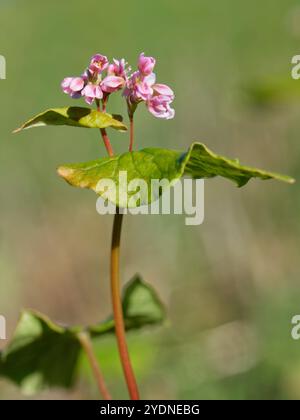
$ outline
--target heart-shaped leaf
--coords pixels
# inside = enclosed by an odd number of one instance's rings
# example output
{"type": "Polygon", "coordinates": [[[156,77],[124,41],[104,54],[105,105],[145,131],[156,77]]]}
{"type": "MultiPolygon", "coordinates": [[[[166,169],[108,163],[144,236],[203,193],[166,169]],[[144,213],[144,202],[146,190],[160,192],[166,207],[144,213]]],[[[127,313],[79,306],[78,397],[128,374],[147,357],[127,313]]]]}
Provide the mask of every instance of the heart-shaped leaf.
{"type": "MultiPolygon", "coordinates": [[[[13,337],[8,347],[0,355],[0,377],[6,377],[21,387],[23,393],[33,394],[46,388],[53,387],[59,387],[70,388],[76,379],[78,361],[82,350],[78,334],[83,331],[89,331],[91,336],[95,338],[114,332],[114,322],[112,317],[98,325],[87,327],[66,327],[53,322],[45,316],[35,311],[24,311],[21,317],[13,337]]],[[[132,330],[149,325],[161,324],[166,316],[165,309],[151,286],[142,281],[137,275],[125,288],[123,298],[124,317],[127,330],[132,330]]]]}
{"type": "Polygon", "coordinates": [[[290,177],[245,166],[240,165],[237,160],[233,160],[217,155],[208,149],[204,144],[194,143],[186,153],[164,149],[148,148],[140,151],[119,155],[111,158],[107,157],[90,162],[64,165],[58,168],[58,174],[75,187],[93,189],[96,193],[121,207],[132,207],[149,204],[158,198],[153,193],[151,186],[153,180],[168,180],[172,186],[180,178],[186,174],[194,178],[209,178],[220,176],[232,180],[240,187],[244,185],[252,178],[259,178],[264,180],[273,179],[291,183],[295,181],[290,177]],[[130,198],[136,194],[136,188],[129,192],[127,188],[130,182],[137,179],[142,179],[147,185],[146,193],[141,192],[141,202],[131,204],[130,198]],[[99,187],[99,182],[103,180],[112,180],[118,193],[99,187]],[[126,172],[126,183],[119,177],[126,172]]]}
{"type": "Polygon", "coordinates": [[[75,335],[70,331],[53,323],[46,317],[34,311],[24,311],[21,316],[12,340],[7,349],[1,354],[0,363],[0,376],[8,378],[21,387],[24,393],[31,394],[46,387],[70,387],[74,381],[74,374],[80,352],[80,344],[75,335]]]}
{"type": "Polygon", "coordinates": [[[21,127],[14,131],[16,133],[29,128],[44,126],[69,126],[85,128],[108,128],[110,127],[120,131],[126,131],[127,127],[122,122],[122,116],[112,115],[88,108],[80,107],[65,107],[63,108],[56,108],[50,109],[34,117],[22,125],[21,127]]]}

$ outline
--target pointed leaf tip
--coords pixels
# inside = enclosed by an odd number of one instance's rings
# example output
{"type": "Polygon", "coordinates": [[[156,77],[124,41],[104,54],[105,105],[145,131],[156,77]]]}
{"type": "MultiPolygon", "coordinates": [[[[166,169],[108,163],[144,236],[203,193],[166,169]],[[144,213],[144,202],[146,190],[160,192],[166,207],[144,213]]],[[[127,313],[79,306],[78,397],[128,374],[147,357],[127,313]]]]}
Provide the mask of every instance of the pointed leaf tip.
{"type": "Polygon", "coordinates": [[[296,181],[288,176],[255,168],[241,165],[237,159],[233,160],[220,155],[218,155],[213,152],[204,144],[195,142],[191,146],[184,158],[184,172],[194,178],[211,178],[217,176],[221,176],[235,182],[240,187],[246,185],[251,178],[258,178],[262,180],[268,180],[272,179],[292,184],[296,181]]]}
{"type": "Polygon", "coordinates": [[[57,168],[57,172],[59,176],[65,179],[66,179],[71,175],[72,171],[73,170],[64,166],[61,166],[57,168]]]}

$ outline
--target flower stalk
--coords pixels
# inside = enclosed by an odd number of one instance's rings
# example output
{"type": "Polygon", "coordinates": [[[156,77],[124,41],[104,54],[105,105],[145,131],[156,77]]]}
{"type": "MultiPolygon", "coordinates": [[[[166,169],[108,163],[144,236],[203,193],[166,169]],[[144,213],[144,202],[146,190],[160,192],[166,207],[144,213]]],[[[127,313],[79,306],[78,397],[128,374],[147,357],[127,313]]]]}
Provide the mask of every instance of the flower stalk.
{"type": "Polygon", "coordinates": [[[123,216],[118,210],[114,218],[111,252],[111,290],[113,307],[115,324],[115,329],[120,357],[130,397],[133,400],[139,400],[139,393],[129,354],[126,338],[125,327],[120,289],[120,246],[123,216]]]}
{"type": "Polygon", "coordinates": [[[97,359],[93,348],[90,336],[87,332],[82,332],[77,335],[82,347],[86,354],[91,367],[98,386],[99,391],[102,396],[104,400],[113,400],[109,392],[107,387],[97,359]]]}
{"type": "MultiPolygon", "coordinates": [[[[107,152],[110,157],[113,157],[114,155],[114,151],[111,144],[110,140],[107,134],[106,129],[100,129],[100,131],[105,147],[107,152]]],[[[97,111],[101,112],[101,108],[100,101],[101,100],[97,99],[96,100],[97,111]]],[[[104,101],[103,99],[103,112],[107,111],[106,110],[106,107],[107,99],[106,97],[104,101]]]]}
{"type": "Polygon", "coordinates": [[[129,152],[132,152],[133,151],[134,137],[134,117],[132,116],[130,116],[130,137],[129,152]]]}

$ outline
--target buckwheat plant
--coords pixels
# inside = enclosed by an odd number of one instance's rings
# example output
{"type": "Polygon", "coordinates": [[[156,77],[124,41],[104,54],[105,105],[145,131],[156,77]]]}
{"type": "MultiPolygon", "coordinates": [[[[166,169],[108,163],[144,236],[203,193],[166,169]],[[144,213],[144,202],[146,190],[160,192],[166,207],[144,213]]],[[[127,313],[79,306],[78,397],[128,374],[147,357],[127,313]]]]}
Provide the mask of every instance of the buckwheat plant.
{"type": "MultiPolygon", "coordinates": [[[[147,325],[160,324],[165,318],[165,310],[154,290],[137,275],[126,287],[122,298],[120,290],[119,265],[120,244],[123,216],[129,206],[138,207],[151,204],[155,198],[150,193],[132,204],[129,200],[137,191],[127,191],[127,186],[119,185],[119,172],[126,171],[129,182],[137,178],[142,179],[148,186],[151,192],[151,180],[169,180],[170,187],[183,176],[189,176],[195,179],[221,176],[233,181],[240,187],[244,186],[251,178],[272,179],[293,183],[293,178],[240,165],[237,160],[231,160],[214,153],[201,143],[194,142],[186,152],[157,148],[150,148],[134,151],[134,121],[137,109],[142,103],[154,117],[167,120],[175,117],[175,112],[172,106],[175,96],[173,90],[166,84],[158,83],[154,71],[157,60],[142,53],[138,59],[137,69],[133,72],[124,58],[117,60],[109,61],[107,57],[101,54],[94,55],[85,71],[79,76],[68,77],[63,80],[61,86],[64,93],[77,100],[84,99],[88,107],[78,107],[52,108],[34,117],[24,124],[15,132],[34,127],[52,125],[63,125],[99,129],[108,155],[90,162],[63,165],[58,168],[58,174],[70,184],[76,187],[91,189],[116,207],[113,229],[111,252],[111,288],[113,316],[106,321],[87,327],[67,327],[52,322],[45,316],[35,311],[24,311],[11,342],[1,355],[0,364],[0,374],[11,379],[25,391],[32,393],[47,387],[57,386],[70,387],[74,384],[79,357],[82,350],[86,353],[103,399],[111,399],[100,368],[99,361],[93,349],[92,340],[110,333],[115,333],[124,374],[131,400],[139,400],[139,393],[126,341],[125,330],[137,329],[147,325]],[[126,104],[129,121],[129,150],[121,155],[115,155],[107,130],[112,129],[126,133],[127,127],[120,116],[108,112],[109,100],[112,95],[120,92],[126,104]],[[118,195],[111,194],[98,187],[102,179],[109,179],[118,186],[118,195]]],[[[160,195],[164,194],[165,190],[161,190],[160,195]]]]}

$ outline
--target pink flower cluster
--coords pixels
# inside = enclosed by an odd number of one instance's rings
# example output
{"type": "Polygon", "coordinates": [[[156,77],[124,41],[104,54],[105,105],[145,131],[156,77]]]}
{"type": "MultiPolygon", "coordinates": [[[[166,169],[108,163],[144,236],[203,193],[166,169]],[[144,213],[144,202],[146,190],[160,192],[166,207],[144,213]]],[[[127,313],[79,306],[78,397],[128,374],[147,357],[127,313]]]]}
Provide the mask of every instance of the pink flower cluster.
{"type": "Polygon", "coordinates": [[[124,93],[128,103],[129,109],[134,109],[138,103],[145,102],[149,111],[157,118],[172,119],[175,115],[175,111],[170,107],[175,97],[174,93],[171,88],[166,85],[156,83],[156,76],[153,71],[156,63],[156,60],[152,57],[146,57],[143,52],[138,59],[138,70],[132,74],[127,81],[124,93]]]}
{"type": "Polygon", "coordinates": [[[138,104],[144,102],[151,113],[157,118],[170,119],[174,118],[176,112],[170,107],[175,97],[174,93],[171,88],[164,84],[160,84],[156,83],[156,76],[153,71],[157,61],[152,57],[146,57],[143,52],[138,59],[138,70],[129,75],[130,70],[127,66],[125,59],[115,60],[110,64],[106,56],[99,54],[94,55],[91,60],[90,65],[81,77],[69,77],[64,79],[61,86],[64,92],[74,98],[84,97],[86,102],[90,105],[95,101],[106,100],[111,93],[124,89],[123,94],[127,101],[129,113],[132,116],[135,111],[138,104]]]}
{"type": "Polygon", "coordinates": [[[76,99],[84,96],[86,102],[90,105],[96,100],[100,100],[109,94],[117,91],[121,89],[125,86],[127,78],[126,64],[124,60],[114,60],[113,64],[109,64],[107,57],[100,54],[96,54],[92,58],[89,66],[81,77],[69,77],[64,79],[61,85],[62,88],[65,93],[76,99]],[[107,75],[104,78],[103,75],[106,70],[107,75]]]}

